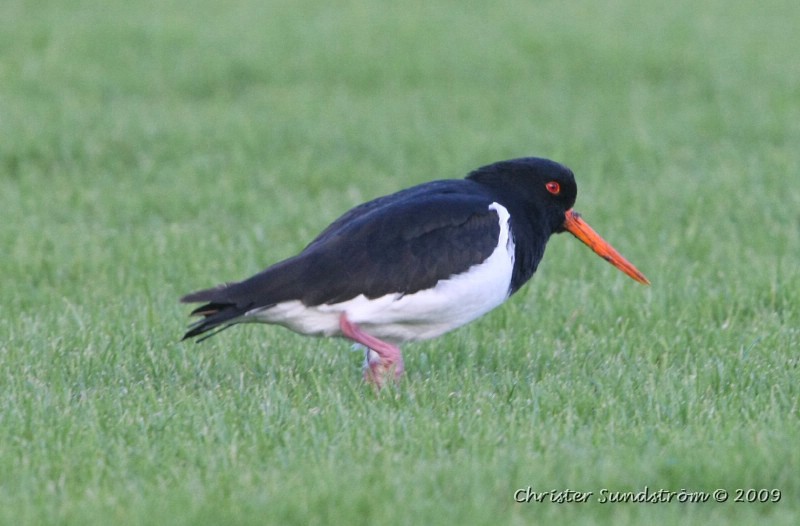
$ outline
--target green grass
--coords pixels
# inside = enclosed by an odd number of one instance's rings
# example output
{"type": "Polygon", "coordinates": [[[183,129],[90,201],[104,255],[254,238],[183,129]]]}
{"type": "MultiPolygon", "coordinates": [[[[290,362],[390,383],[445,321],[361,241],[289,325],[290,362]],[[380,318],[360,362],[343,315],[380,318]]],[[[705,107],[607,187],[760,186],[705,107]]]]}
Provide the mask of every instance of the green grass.
{"type": "Polygon", "coordinates": [[[800,519],[800,264],[800,39],[798,2],[708,1],[510,2],[315,2],[33,1],[5,0],[0,7],[0,310],[0,524],[717,524],[732,523],[797,524],[800,519]],[[360,358],[345,341],[302,338],[278,327],[240,327],[199,345],[178,342],[187,321],[179,295],[221,281],[242,278],[298,250],[342,211],[366,199],[435,178],[459,177],[481,164],[521,155],[543,155],[569,164],[577,173],[583,216],[652,280],[649,289],[633,283],[569,236],[555,237],[534,280],[509,302],[480,321],[439,339],[405,347],[407,378],[377,395],[360,383],[360,358]],[[783,492],[780,503],[515,504],[512,493],[529,485],[536,489],[701,491],[776,488],[783,492]]]}

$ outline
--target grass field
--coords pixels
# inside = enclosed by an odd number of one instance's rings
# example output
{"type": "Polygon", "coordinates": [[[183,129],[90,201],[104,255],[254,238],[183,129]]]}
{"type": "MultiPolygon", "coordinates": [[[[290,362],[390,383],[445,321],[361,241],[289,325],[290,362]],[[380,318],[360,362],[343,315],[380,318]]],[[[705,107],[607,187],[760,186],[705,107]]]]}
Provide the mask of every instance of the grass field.
{"type": "Polygon", "coordinates": [[[505,2],[230,1],[4,0],[0,5],[0,450],[0,524],[727,524],[797,524],[800,519],[800,68],[800,3],[788,0],[505,2]],[[635,284],[569,236],[556,236],[532,282],[508,303],[477,322],[439,339],[405,347],[407,378],[377,395],[360,382],[361,357],[343,340],[309,339],[275,327],[239,327],[199,345],[179,342],[189,310],[176,302],[184,292],[247,276],[297,251],[339,214],[363,200],[431,179],[457,177],[482,164],[527,154],[551,157],[573,167],[579,181],[578,211],[652,280],[651,288],[635,284]],[[601,490],[637,492],[728,490],[726,503],[601,503],[601,490]],[[527,489],[593,491],[589,503],[514,503],[514,492],[527,489]],[[779,489],[780,503],[736,503],[736,489],[779,489]]]}

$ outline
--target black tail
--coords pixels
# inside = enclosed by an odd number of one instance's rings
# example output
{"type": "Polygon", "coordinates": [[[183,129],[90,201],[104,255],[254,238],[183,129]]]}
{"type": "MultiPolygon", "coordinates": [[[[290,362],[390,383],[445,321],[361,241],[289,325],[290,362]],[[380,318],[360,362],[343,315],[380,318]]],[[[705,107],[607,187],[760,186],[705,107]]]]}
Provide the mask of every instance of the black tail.
{"type": "Polygon", "coordinates": [[[190,314],[203,317],[192,324],[184,335],[183,340],[201,335],[205,333],[210,333],[197,341],[202,341],[233,325],[247,321],[255,321],[251,319],[244,320],[243,316],[253,309],[267,308],[279,302],[294,299],[301,299],[304,281],[301,276],[308,265],[293,264],[298,258],[293,258],[279,263],[243,281],[223,284],[215,287],[191,293],[181,298],[181,303],[203,303],[190,314]]]}
{"type": "Polygon", "coordinates": [[[198,340],[198,343],[238,323],[236,319],[243,315],[249,308],[230,302],[215,300],[226,287],[222,286],[204,290],[185,295],[180,301],[184,303],[209,302],[192,311],[191,316],[202,316],[202,318],[189,326],[189,330],[184,335],[182,340],[193,338],[212,331],[204,337],[198,340]]]}
{"type": "Polygon", "coordinates": [[[239,322],[233,321],[247,311],[232,304],[209,303],[194,310],[190,315],[201,315],[203,318],[190,325],[189,329],[184,335],[182,340],[184,340],[198,336],[218,328],[219,329],[197,341],[202,341],[239,322]]]}

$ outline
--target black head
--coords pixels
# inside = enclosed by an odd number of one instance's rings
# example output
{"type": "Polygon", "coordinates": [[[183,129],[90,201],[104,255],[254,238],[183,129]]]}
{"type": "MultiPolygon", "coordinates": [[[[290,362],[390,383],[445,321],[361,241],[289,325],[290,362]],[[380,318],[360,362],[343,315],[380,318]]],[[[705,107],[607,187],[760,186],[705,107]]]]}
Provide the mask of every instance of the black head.
{"type": "Polygon", "coordinates": [[[577,187],[573,173],[570,169],[556,162],[544,158],[527,157],[498,162],[480,168],[470,173],[466,178],[491,188],[503,200],[503,204],[516,204],[524,209],[525,215],[548,226],[550,233],[564,232],[565,213],[573,207],[577,196],[577,187]]]}
{"type": "Polygon", "coordinates": [[[649,284],[648,279],[592,229],[573,208],[577,193],[577,188],[572,171],[560,164],[546,159],[530,157],[498,162],[478,169],[469,174],[467,178],[488,187],[503,205],[520,221],[519,215],[528,220],[534,240],[538,235],[543,247],[550,234],[568,231],[600,256],[640,283],[649,284]]]}

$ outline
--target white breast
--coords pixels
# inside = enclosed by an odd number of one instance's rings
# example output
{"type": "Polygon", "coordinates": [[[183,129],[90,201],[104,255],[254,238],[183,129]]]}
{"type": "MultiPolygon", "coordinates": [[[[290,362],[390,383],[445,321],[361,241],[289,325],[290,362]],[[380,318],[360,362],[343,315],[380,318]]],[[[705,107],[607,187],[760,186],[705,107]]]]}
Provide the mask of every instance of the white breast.
{"type": "Polygon", "coordinates": [[[404,341],[433,338],[467,323],[495,308],[508,298],[514,262],[514,244],[509,225],[509,214],[506,208],[496,202],[488,207],[498,213],[500,230],[497,247],[485,261],[471,267],[465,272],[440,281],[433,288],[406,295],[390,294],[371,300],[362,295],[343,302],[308,307],[297,301],[284,302],[264,310],[255,310],[247,313],[242,321],[264,322],[283,325],[298,333],[325,336],[339,335],[339,316],[344,311],[350,320],[375,337],[396,343],[404,341]]]}

